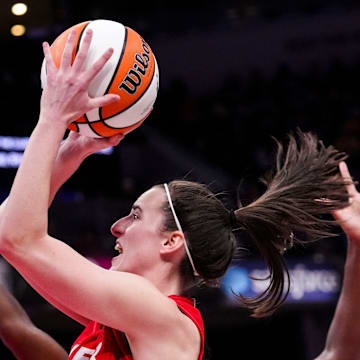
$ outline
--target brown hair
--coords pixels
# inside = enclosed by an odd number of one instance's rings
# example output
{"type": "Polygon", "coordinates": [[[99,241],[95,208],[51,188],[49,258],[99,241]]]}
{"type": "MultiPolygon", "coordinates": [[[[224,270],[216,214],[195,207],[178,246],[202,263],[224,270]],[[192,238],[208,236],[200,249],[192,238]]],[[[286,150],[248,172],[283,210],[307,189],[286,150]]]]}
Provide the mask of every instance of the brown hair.
{"type": "MultiPolygon", "coordinates": [[[[214,285],[225,273],[235,254],[236,244],[234,229],[245,231],[250,235],[269,268],[269,285],[263,293],[253,298],[245,298],[241,294],[237,297],[243,305],[253,311],[253,316],[260,317],[271,315],[282,303],[288,294],[290,282],[287,266],[282,254],[288,243],[293,241],[294,232],[302,232],[307,234],[310,240],[333,235],[329,228],[336,223],[323,216],[334,210],[348,206],[348,194],[344,186],[345,182],[338,170],[339,163],[346,159],[346,154],[337,151],[333,146],[326,147],[315,135],[298,130],[296,134],[289,134],[289,142],[286,150],[277,140],[276,170],[264,181],[267,186],[265,193],[254,202],[233,212],[229,211],[218,198],[204,185],[194,182],[175,180],[168,184],[174,207],[185,234],[196,269],[205,284],[214,285]]],[[[169,206],[165,203],[164,208],[165,216],[164,229],[169,231],[176,230],[176,225],[169,206]]],[[[181,268],[185,279],[194,281],[193,271],[187,258],[185,257],[181,268]]],[[[302,242],[294,237],[295,243],[302,242]]]]}

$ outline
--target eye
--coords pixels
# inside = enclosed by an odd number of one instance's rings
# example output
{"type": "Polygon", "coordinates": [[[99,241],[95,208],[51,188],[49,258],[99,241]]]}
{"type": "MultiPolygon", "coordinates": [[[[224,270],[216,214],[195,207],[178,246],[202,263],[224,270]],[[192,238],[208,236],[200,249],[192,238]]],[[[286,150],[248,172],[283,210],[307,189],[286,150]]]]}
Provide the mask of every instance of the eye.
{"type": "Polygon", "coordinates": [[[132,216],[134,220],[138,220],[139,218],[139,217],[136,213],[132,213],[132,216]]]}

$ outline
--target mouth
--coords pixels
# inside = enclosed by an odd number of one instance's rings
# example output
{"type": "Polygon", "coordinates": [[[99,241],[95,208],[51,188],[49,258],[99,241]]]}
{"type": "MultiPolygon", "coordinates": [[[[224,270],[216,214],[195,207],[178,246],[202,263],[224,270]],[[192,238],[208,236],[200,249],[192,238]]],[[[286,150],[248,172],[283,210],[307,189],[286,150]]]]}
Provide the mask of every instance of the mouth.
{"type": "Polygon", "coordinates": [[[119,243],[116,243],[114,249],[120,253],[118,254],[122,254],[123,253],[123,249],[119,243]]]}

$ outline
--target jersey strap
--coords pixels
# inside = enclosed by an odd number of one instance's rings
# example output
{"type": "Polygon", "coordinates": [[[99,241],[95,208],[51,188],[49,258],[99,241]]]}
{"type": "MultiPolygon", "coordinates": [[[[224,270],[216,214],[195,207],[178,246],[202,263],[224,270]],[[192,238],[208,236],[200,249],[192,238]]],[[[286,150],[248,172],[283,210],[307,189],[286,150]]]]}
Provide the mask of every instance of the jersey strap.
{"type": "Polygon", "coordinates": [[[195,300],[193,299],[183,297],[174,295],[171,295],[168,297],[175,301],[180,311],[182,312],[192,320],[198,329],[200,334],[201,340],[201,349],[199,357],[199,360],[203,360],[204,351],[205,337],[205,333],[203,320],[200,312],[195,306],[195,300]]]}

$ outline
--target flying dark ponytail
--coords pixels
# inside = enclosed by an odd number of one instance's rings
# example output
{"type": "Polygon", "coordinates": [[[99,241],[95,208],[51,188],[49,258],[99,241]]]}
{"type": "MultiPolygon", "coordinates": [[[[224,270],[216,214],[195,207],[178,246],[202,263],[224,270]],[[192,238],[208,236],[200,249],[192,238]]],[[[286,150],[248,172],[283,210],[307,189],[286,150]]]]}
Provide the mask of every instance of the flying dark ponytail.
{"type": "MultiPolygon", "coordinates": [[[[212,286],[217,284],[228,268],[236,252],[237,247],[235,233],[241,237],[242,230],[250,235],[269,268],[269,285],[263,293],[253,298],[246,298],[239,294],[239,301],[252,311],[255,318],[269,315],[279,307],[286,297],[289,290],[289,274],[283,254],[284,250],[299,242],[296,235],[303,233],[306,242],[333,235],[330,228],[336,223],[328,216],[330,212],[348,206],[348,194],[345,188],[346,181],[342,177],[338,168],[340,162],[346,159],[346,155],[331,146],[326,147],[315,135],[298,130],[296,134],[290,134],[286,151],[278,141],[276,169],[264,182],[267,186],[265,193],[251,204],[230,212],[219,199],[204,185],[192,181],[174,180],[168,186],[175,211],[184,232],[194,265],[199,276],[195,276],[188,256],[184,256],[181,267],[184,283],[191,284],[201,283],[212,286]]],[[[172,231],[178,229],[169,205],[169,200],[165,200],[162,206],[164,217],[163,231],[172,231]]],[[[157,185],[163,189],[164,185],[157,185]]]]}
{"type": "Polygon", "coordinates": [[[324,237],[332,236],[331,227],[336,223],[325,216],[332,211],[348,206],[348,194],[345,188],[345,182],[340,173],[338,167],[340,162],[346,160],[346,154],[337,151],[333,146],[326,147],[315,135],[298,130],[296,134],[289,134],[289,141],[286,152],[281,144],[277,142],[278,149],[277,154],[276,169],[264,182],[267,186],[265,193],[254,202],[235,211],[232,215],[241,230],[245,231],[251,236],[269,268],[269,278],[270,282],[266,290],[258,296],[253,298],[246,298],[240,295],[240,301],[248,308],[252,310],[254,317],[262,317],[270,314],[278,308],[285,299],[288,293],[290,284],[289,273],[283,255],[284,251],[295,243],[307,241],[297,239],[294,234],[305,233],[305,238],[311,241],[324,237]]]}

